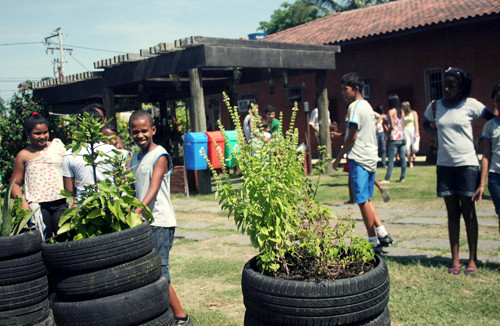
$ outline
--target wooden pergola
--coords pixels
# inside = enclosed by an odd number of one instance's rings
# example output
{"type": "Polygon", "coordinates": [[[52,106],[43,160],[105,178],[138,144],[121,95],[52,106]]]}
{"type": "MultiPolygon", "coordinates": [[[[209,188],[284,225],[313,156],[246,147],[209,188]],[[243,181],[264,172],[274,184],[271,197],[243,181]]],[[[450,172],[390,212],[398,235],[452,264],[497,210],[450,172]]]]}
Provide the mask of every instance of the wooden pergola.
{"type": "Polygon", "coordinates": [[[331,147],[329,139],[326,76],[327,70],[335,70],[335,54],[340,52],[340,46],[298,44],[248,40],[201,37],[190,37],[170,43],[163,43],[145,50],[141,50],[139,54],[126,54],[93,63],[95,71],[34,83],[34,96],[44,100],[52,112],[65,114],[78,112],[83,106],[95,102],[102,102],[107,111],[108,117],[114,117],[117,111],[117,104],[126,101],[134,103],[155,102],[160,103],[160,117],[167,116],[167,101],[190,98],[192,131],[207,131],[204,99],[205,95],[218,94],[228,89],[228,85],[251,83],[266,80],[273,77],[280,76],[283,72],[304,73],[316,72],[317,104],[319,110],[321,143],[327,145],[327,155],[331,155],[331,147]]]}

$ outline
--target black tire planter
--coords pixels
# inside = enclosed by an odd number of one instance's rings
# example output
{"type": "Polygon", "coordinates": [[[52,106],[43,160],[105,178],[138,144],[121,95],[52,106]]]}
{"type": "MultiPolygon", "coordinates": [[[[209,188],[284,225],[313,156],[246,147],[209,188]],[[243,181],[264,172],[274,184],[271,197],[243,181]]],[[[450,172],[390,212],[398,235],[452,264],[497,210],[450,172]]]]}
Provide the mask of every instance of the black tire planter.
{"type": "Polygon", "coordinates": [[[368,273],[355,277],[319,283],[278,279],[264,275],[254,270],[255,266],[255,257],[244,266],[242,281],[242,287],[244,302],[248,314],[253,318],[272,325],[311,325],[347,325],[368,320],[381,314],[386,307],[389,299],[389,290],[390,286],[388,270],[384,260],[380,256],[376,256],[375,268],[368,273]]]}
{"type": "Polygon", "coordinates": [[[48,319],[50,312],[48,299],[45,300],[37,304],[27,307],[19,308],[6,311],[0,311],[0,326],[31,326],[43,323],[48,319]]]}
{"type": "MultiPolygon", "coordinates": [[[[354,326],[391,326],[390,313],[387,306],[383,311],[383,312],[367,320],[356,323],[350,325],[354,326]]],[[[244,319],[244,325],[259,326],[273,326],[273,325],[259,320],[255,318],[246,311],[244,319]]]]}
{"type": "Polygon", "coordinates": [[[43,301],[48,298],[48,286],[47,277],[45,276],[31,281],[11,285],[0,286],[0,311],[5,311],[19,308],[28,307],[43,301]]]}
{"type": "Polygon", "coordinates": [[[169,307],[170,298],[169,295],[169,285],[167,281],[164,277],[160,277],[156,282],[134,290],[119,294],[91,300],[72,302],[61,302],[56,299],[53,303],[52,307],[55,321],[58,326],[129,326],[141,324],[151,320],[163,314],[169,307]]]}
{"type": "Polygon", "coordinates": [[[46,273],[46,269],[42,259],[41,252],[36,253],[25,256],[21,256],[0,261],[0,286],[14,284],[31,281],[45,275],[46,273]]]}
{"type": "Polygon", "coordinates": [[[42,241],[41,234],[39,230],[32,230],[32,231],[19,234],[19,235],[0,237],[0,248],[3,248],[0,252],[0,260],[5,260],[10,258],[14,258],[31,254],[35,253],[40,251],[42,241]]]}
{"type": "Polygon", "coordinates": [[[125,263],[143,256],[150,252],[153,248],[153,240],[151,228],[149,223],[145,222],[140,225],[130,229],[75,241],[71,241],[59,243],[42,243],[42,252],[43,258],[48,270],[55,274],[74,274],[103,269],[125,263]]]}
{"type": "Polygon", "coordinates": [[[164,326],[175,325],[175,317],[172,309],[169,307],[167,311],[152,320],[151,320],[136,326],[164,326]]]}
{"type": "Polygon", "coordinates": [[[137,259],[115,266],[101,270],[92,272],[75,275],[54,275],[53,278],[54,291],[60,301],[76,301],[92,299],[96,299],[102,297],[121,293],[133,290],[152,283],[160,278],[162,266],[161,259],[157,250],[153,249],[150,253],[137,259]]]}

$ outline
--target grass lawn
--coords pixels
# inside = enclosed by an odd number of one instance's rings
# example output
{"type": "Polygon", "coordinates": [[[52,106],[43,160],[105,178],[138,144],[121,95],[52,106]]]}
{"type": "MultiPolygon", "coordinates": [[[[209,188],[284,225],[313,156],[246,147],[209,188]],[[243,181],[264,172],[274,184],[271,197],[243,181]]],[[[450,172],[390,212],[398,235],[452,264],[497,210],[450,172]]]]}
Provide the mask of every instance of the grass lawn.
{"type": "MultiPolygon", "coordinates": [[[[391,283],[389,308],[392,316],[392,325],[498,325],[500,320],[500,264],[486,264],[480,267],[479,272],[472,276],[447,274],[448,262],[436,259],[411,259],[402,257],[387,257],[386,261],[389,268],[391,283]]],[[[257,253],[256,249],[246,245],[241,245],[209,239],[197,242],[189,240],[176,240],[171,255],[173,285],[177,292],[184,308],[193,318],[197,325],[205,326],[220,325],[243,325],[244,308],[241,292],[241,273],[244,263],[257,253]]],[[[433,210],[444,209],[443,200],[435,196],[435,167],[422,165],[407,170],[406,182],[402,183],[393,182],[388,185],[391,195],[391,202],[383,203],[380,193],[375,190],[373,200],[376,207],[433,210]]],[[[318,198],[321,202],[331,205],[341,204],[348,199],[347,185],[347,174],[343,172],[334,172],[333,176],[322,177],[318,198]]],[[[217,226],[234,225],[234,222],[221,214],[177,212],[177,218],[181,224],[192,220],[209,222],[217,226]]],[[[446,226],[435,226],[416,228],[407,225],[409,238],[425,236],[447,238],[446,226]]],[[[480,228],[480,239],[499,240],[498,226],[480,228]]],[[[238,233],[226,228],[211,227],[210,230],[200,230],[228,235],[238,233]]],[[[486,200],[478,205],[478,209],[493,209],[492,201],[486,200]]],[[[204,201],[213,200],[213,195],[197,196],[191,196],[204,201]]],[[[393,180],[398,180],[400,171],[397,166],[393,173],[393,180]]],[[[386,169],[379,169],[376,174],[382,179],[386,169]]]]}

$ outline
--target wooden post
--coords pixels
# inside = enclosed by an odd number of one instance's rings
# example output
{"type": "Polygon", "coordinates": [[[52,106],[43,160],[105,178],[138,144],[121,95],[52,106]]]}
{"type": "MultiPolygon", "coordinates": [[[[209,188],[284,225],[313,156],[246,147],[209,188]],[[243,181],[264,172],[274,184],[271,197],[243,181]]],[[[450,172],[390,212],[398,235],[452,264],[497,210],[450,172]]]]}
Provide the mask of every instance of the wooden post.
{"type": "MultiPolygon", "coordinates": [[[[317,101],[319,124],[319,135],[320,145],[326,146],[326,150],[324,155],[328,158],[332,158],[332,148],[330,138],[330,131],[328,119],[328,104],[327,81],[327,74],[326,70],[321,70],[316,73],[316,87],[317,101]]],[[[332,172],[331,164],[327,164],[325,174],[331,174],[332,172]]]]}
{"type": "MultiPolygon", "coordinates": [[[[188,70],[190,85],[192,115],[191,126],[192,131],[197,132],[206,132],[207,130],[204,96],[201,71],[198,68],[188,70]]],[[[206,194],[211,193],[211,172],[208,170],[197,170],[197,176],[198,192],[201,194],[206,194]]]]}
{"type": "Polygon", "coordinates": [[[115,118],[110,122],[117,128],[116,113],[114,99],[114,92],[112,88],[104,88],[103,97],[103,105],[106,111],[106,119],[109,120],[112,118],[115,118]]]}
{"type": "Polygon", "coordinates": [[[169,129],[168,118],[167,103],[167,99],[164,95],[160,97],[159,105],[160,109],[160,124],[161,128],[160,133],[162,139],[162,143],[169,153],[172,154],[172,150],[169,135],[169,129]]]}
{"type": "Polygon", "coordinates": [[[197,68],[188,70],[189,76],[190,85],[191,101],[191,105],[193,114],[192,129],[195,132],[203,132],[207,131],[206,118],[204,99],[204,96],[201,71],[197,68]]]}

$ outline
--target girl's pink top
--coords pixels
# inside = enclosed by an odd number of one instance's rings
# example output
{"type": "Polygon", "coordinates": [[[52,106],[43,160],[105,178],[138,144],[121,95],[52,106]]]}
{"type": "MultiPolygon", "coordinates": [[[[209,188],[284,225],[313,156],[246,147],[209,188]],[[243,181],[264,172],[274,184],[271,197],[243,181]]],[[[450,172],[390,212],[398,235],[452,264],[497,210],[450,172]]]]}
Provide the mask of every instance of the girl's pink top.
{"type": "Polygon", "coordinates": [[[404,119],[403,117],[399,118],[397,114],[394,117],[394,125],[392,131],[391,129],[390,139],[393,140],[403,140],[405,139],[404,126],[404,119]]]}
{"type": "Polygon", "coordinates": [[[24,182],[25,190],[25,199],[29,202],[41,203],[48,202],[64,198],[59,192],[64,189],[61,171],[62,161],[66,151],[63,144],[60,139],[55,138],[47,149],[47,150],[40,152],[40,156],[28,161],[25,166],[24,182]]]}

